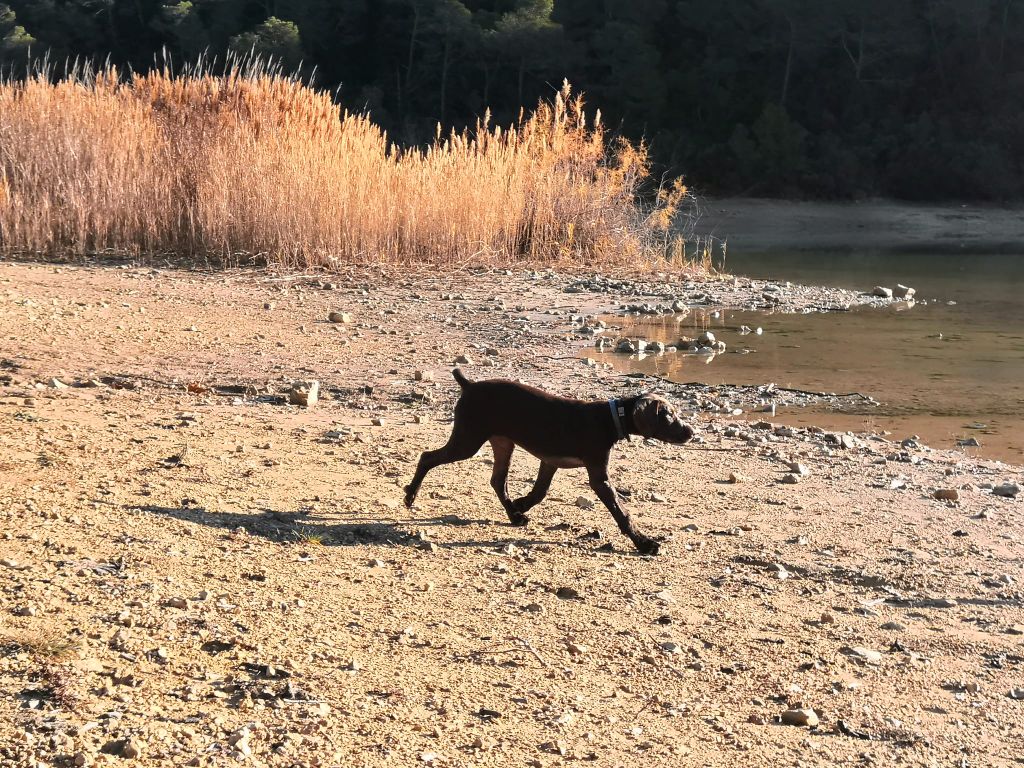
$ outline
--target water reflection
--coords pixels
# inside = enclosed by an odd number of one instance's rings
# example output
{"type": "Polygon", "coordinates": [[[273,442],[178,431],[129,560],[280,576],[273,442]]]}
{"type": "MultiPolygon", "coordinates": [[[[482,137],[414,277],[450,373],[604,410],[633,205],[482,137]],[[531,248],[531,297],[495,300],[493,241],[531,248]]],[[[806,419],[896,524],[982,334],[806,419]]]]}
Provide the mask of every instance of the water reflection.
{"type": "Polygon", "coordinates": [[[734,270],[756,276],[859,287],[898,282],[917,286],[919,302],[899,302],[886,309],[861,309],[848,312],[799,314],[697,309],[684,315],[606,319],[611,327],[606,335],[661,343],[667,351],[626,355],[606,349],[599,358],[618,368],[643,371],[684,383],[761,385],[771,381],[792,388],[830,392],[860,391],[881,401],[882,407],[872,413],[780,412],[777,420],[789,423],[812,423],[835,429],[888,428],[898,437],[916,434],[935,447],[956,447],[959,441],[975,437],[981,445],[971,452],[1024,464],[1024,289],[1024,258],[1008,256],[975,259],[978,270],[968,274],[952,256],[926,260],[889,255],[884,263],[870,260],[872,275],[866,276],[847,263],[834,274],[823,268],[824,257],[803,256],[813,264],[807,275],[790,256],[785,274],[765,267],[734,270]],[[701,342],[701,335],[709,333],[726,347],[701,342]],[[944,271],[943,265],[951,261],[957,268],[944,271]]]}

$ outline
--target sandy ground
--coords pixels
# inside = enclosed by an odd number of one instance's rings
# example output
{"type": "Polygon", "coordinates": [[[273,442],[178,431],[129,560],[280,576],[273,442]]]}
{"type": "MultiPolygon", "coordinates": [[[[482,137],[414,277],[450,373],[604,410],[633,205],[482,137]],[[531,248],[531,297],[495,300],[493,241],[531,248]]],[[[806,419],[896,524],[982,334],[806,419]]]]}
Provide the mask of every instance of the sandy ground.
{"type": "MultiPolygon", "coordinates": [[[[593,498],[580,471],[562,471],[527,529],[511,529],[488,484],[490,452],[430,474],[411,512],[399,503],[419,452],[443,443],[456,386],[447,372],[462,353],[471,377],[512,376],[562,393],[608,398],[646,385],[579,361],[568,312],[614,304],[613,294],[563,291],[571,281],[556,275],[466,274],[453,279],[395,273],[340,276],[328,290],[313,277],[4,264],[0,264],[0,567],[1,581],[0,765],[553,766],[1014,765],[1024,760],[1024,624],[1021,499],[994,497],[985,486],[1023,478],[1020,469],[858,434],[843,449],[830,434],[762,428],[697,412],[703,442],[680,447],[631,441],[616,449],[612,476],[643,531],[666,538],[660,558],[638,557],[593,498]],[[277,401],[295,379],[320,380],[323,399],[311,409],[277,401]],[[812,709],[816,727],[782,724],[783,711],[812,709]],[[794,460],[809,472],[795,485],[780,483],[794,460]],[[958,490],[958,503],[932,499],[936,488],[958,490]],[[352,314],[349,323],[325,322],[331,310],[352,314]]],[[[531,482],[536,461],[518,452],[513,463],[514,496],[531,482]]]]}
{"type": "Polygon", "coordinates": [[[900,251],[917,250],[986,253],[1024,251],[1024,216],[1019,208],[974,205],[934,206],[879,200],[869,200],[842,204],[742,198],[700,199],[694,202],[690,215],[694,234],[725,240],[733,251],[810,250],[841,250],[851,248],[870,251],[900,251]]]}

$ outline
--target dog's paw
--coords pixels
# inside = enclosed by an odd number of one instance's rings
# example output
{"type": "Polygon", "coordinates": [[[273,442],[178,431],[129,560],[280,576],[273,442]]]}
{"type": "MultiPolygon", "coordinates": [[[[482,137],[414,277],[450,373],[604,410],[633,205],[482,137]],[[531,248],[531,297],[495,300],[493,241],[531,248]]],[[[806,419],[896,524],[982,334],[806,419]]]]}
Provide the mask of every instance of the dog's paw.
{"type": "Polygon", "coordinates": [[[526,527],[530,522],[530,518],[526,515],[521,513],[516,515],[509,515],[511,525],[515,527],[526,527]]]}
{"type": "Polygon", "coordinates": [[[648,555],[655,556],[660,553],[661,543],[653,539],[643,538],[635,541],[635,545],[639,553],[643,555],[648,555]]]}
{"type": "Polygon", "coordinates": [[[415,501],[417,495],[416,491],[412,490],[408,486],[405,488],[406,494],[404,499],[404,503],[407,508],[411,508],[415,501]]]}
{"type": "Polygon", "coordinates": [[[524,496],[519,498],[512,500],[512,506],[516,514],[521,515],[525,515],[527,510],[531,508],[532,505],[528,504],[528,496],[524,496]]]}

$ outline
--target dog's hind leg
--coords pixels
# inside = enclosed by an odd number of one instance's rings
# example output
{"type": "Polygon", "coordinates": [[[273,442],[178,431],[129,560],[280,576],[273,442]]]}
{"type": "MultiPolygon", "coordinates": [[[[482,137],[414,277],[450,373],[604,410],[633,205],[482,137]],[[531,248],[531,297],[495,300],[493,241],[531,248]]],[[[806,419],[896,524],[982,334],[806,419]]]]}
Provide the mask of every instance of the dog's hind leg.
{"type": "Polygon", "coordinates": [[[533,507],[544,499],[549,489],[554,475],[557,470],[555,466],[542,461],[533,487],[528,494],[511,502],[519,514],[524,516],[533,507]]]}
{"type": "Polygon", "coordinates": [[[508,495],[507,488],[507,477],[515,444],[507,438],[492,436],[490,440],[494,455],[494,463],[491,480],[491,485],[506,511],[512,525],[517,526],[524,526],[530,521],[523,513],[519,511],[508,495]]]}
{"type": "Polygon", "coordinates": [[[460,427],[457,421],[456,425],[447,443],[439,449],[423,452],[420,458],[413,479],[405,488],[405,505],[410,508],[415,501],[421,484],[427,472],[438,466],[467,459],[476,454],[487,438],[460,427]]]}

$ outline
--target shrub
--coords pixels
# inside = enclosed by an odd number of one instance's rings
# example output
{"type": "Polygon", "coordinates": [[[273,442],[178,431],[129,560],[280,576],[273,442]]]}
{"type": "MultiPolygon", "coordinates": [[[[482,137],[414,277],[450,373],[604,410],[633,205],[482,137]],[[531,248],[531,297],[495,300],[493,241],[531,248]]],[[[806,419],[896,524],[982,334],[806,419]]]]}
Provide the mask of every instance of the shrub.
{"type": "Polygon", "coordinates": [[[670,229],[672,214],[687,192],[681,183],[660,189],[643,204],[638,195],[649,183],[646,147],[620,142],[608,146],[599,117],[587,119],[582,99],[567,86],[508,129],[492,126],[486,115],[472,131],[445,134],[439,125],[435,141],[425,148],[398,148],[366,115],[344,112],[328,95],[261,63],[234,63],[220,76],[196,67],[178,75],[166,70],[121,77],[115,69],[75,71],[56,81],[43,71],[28,79],[0,83],[0,250],[81,256],[102,251],[136,254],[168,252],[230,264],[253,260],[295,268],[326,267],[355,263],[552,262],[633,265],[679,252],[670,229]]]}

